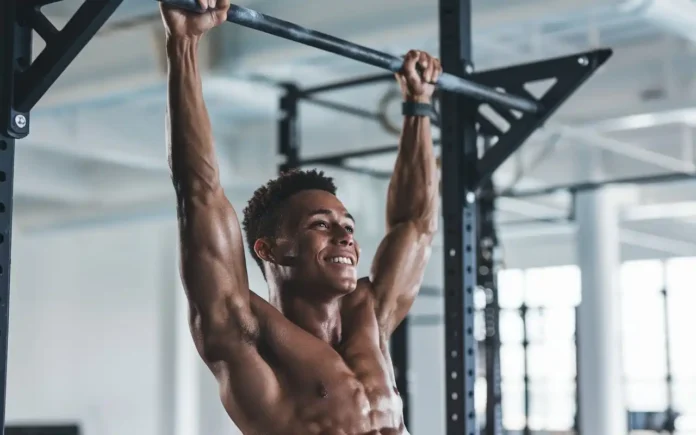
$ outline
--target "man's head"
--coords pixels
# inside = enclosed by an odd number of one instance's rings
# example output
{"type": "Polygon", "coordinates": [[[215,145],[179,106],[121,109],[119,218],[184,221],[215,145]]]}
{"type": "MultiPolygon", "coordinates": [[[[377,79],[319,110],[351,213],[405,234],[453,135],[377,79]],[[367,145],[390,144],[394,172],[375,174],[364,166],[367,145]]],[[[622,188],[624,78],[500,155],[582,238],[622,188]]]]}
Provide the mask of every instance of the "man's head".
{"type": "Polygon", "coordinates": [[[330,289],[337,293],[349,292],[355,288],[357,277],[356,269],[359,252],[358,247],[353,238],[354,220],[336,196],[336,187],[332,179],[317,171],[289,171],[256,190],[244,213],[243,225],[250,251],[268,281],[272,280],[279,284],[286,282],[295,282],[309,291],[330,289]]]}

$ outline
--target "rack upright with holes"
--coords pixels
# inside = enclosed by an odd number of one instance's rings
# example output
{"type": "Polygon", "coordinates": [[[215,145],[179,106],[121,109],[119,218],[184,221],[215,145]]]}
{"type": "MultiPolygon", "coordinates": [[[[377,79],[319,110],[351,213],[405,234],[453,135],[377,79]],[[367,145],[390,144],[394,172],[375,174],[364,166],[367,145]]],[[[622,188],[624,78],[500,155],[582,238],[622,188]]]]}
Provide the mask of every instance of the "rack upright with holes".
{"type": "Polygon", "coordinates": [[[10,286],[11,244],[13,203],[13,189],[16,140],[26,137],[30,130],[30,111],[119,6],[123,0],[96,0],[84,2],[59,32],[39,9],[43,6],[60,0],[1,0],[0,6],[0,225],[0,435],[4,434],[7,368],[10,286]],[[47,44],[37,56],[32,57],[32,42],[34,30],[47,44]]]}
{"type": "MultiPolygon", "coordinates": [[[[474,318],[474,292],[477,286],[477,229],[478,201],[476,193],[478,154],[476,123],[477,107],[461,97],[453,94],[443,94],[440,101],[441,119],[442,202],[444,242],[445,363],[446,379],[446,399],[447,433],[471,435],[478,433],[474,404],[474,392],[476,367],[475,352],[476,341],[473,336],[474,318]]],[[[471,0],[440,0],[440,56],[443,69],[459,76],[469,75],[472,71],[471,22],[471,0]]]]}

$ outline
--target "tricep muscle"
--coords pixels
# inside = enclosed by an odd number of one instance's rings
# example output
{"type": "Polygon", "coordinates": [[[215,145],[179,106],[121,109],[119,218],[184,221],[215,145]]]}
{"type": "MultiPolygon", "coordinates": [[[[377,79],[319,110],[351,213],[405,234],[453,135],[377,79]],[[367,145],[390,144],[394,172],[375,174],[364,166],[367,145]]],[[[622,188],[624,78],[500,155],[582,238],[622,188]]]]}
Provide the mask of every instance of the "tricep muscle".
{"type": "Polygon", "coordinates": [[[191,326],[200,351],[204,353],[206,358],[221,351],[219,346],[248,340],[255,335],[256,323],[250,307],[250,297],[242,237],[235,211],[221,190],[196,197],[192,196],[179,199],[179,222],[181,245],[181,272],[188,299],[191,307],[191,326]]]}
{"type": "Polygon", "coordinates": [[[272,409],[280,398],[280,385],[274,372],[260,354],[258,348],[261,332],[260,322],[253,307],[252,298],[261,299],[249,290],[242,237],[236,213],[221,192],[219,196],[200,200],[192,199],[189,204],[184,203],[180,215],[182,274],[190,305],[190,325],[195,344],[200,354],[220,384],[220,393],[223,404],[235,421],[243,423],[258,409],[272,409]]]}
{"type": "Polygon", "coordinates": [[[383,332],[388,336],[392,333],[405,317],[410,309],[421,285],[425,268],[430,257],[432,236],[431,232],[423,229],[413,222],[404,222],[393,227],[381,242],[373,260],[370,283],[376,302],[377,319],[383,332]]]}

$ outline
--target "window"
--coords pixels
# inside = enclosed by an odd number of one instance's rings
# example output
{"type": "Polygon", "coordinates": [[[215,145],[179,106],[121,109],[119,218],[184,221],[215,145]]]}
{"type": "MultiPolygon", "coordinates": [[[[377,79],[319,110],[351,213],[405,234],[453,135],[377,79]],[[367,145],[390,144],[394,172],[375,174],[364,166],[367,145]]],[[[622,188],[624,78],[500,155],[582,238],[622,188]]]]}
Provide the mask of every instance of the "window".
{"type": "Polygon", "coordinates": [[[665,262],[665,277],[667,293],[667,325],[673,383],[672,391],[674,408],[682,415],[676,422],[677,434],[696,434],[696,351],[693,345],[694,341],[693,334],[696,329],[696,317],[693,313],[693,308],[696,303],[696,258],[676,258],[665,262]]]}
{"type": "Polygon", "coordinates": [[[696,258],[680,258],[671,260],[666,263],[666,281],[668,292],[668,322],[673,375],[676,383],[685,382],[696,382],[696,351],[694,347],[694,341],[693,334],[696,330],[696,316],[692,313],[696,305],[696,258]]]}
{"type": "Polygon", "coordinates": [[[575,309],[580,299],[580,270],[575,266],[564,266],[521,270],[507,270],[500,272],[498,279],[500,312],[501,364],[504,427],[509,430],[523,430],[526,424],[533,430],[572,430],[575,416],[576,397],[575,388],[575,309]],[[525,416],[525,390],[529,395],[529,415],[525,416]],[[525,332],[528,345],[525,347],[525,332]],[[525,373],[529,380],[525,384],[525,373]]]}
{"type": "MultiPolygon", "coordinates": [[[[501,364],[504,427],[508,430],[522,430],[527,426],[534,431],[568,431],[573,427],[576,410],[576,308],[581,298],[581,279],[579,267],[574,266],[504,270],[498,276],[500,314],[501,364]]],[[[622,354],[627,409],[633,411],[666,411],[672,397],[673,408],[681,415],[676,422],[676,434],[696,434],[696,354],[692,332],[696,330],[696,316],[692,312],[696,302],[696,257],[659,260],[633,261],[622,264],[620,274],[622,354]],[[670,367],[673,382],[670,387],[668,378],[670,367]]],[[[485,380],[479,380],[478,388],[485,392],[485,380]]],[[[483,316],[477,318],[483,331],[483,316]]]]}
{"type": "Polygon", "coordinates": [[[666,399],[656,402],[657,398],[666,398],[664,393],[666,374],[665,337],[663,300],[664,273],[661,261],[651,261],[625,262],[621,268],[621,292],[623,343],[623,363],[627,389],[628,409],[639,411],[654,411],[667,409],[666,399]]]}
{"type": "Polygon", "coordinates": [[[671,395],[673,409],[682,416],[676,422],[676,434],[696,434],[696,352],[693,347],[692,331],[696,330],[696,317],[691,313],[696,300],[694,289],[696,279],[696,258],[677,258],[664,261],[657,260],[628,262],[622,265],[621,277],[623,359],[627,407],[631,411],[665,411],[669,407],[671,395]],[[668,382],[668,368],[671,368],[672,386],[668,382]],[[669,366],[667,351],[669,347],[669,366]]]}

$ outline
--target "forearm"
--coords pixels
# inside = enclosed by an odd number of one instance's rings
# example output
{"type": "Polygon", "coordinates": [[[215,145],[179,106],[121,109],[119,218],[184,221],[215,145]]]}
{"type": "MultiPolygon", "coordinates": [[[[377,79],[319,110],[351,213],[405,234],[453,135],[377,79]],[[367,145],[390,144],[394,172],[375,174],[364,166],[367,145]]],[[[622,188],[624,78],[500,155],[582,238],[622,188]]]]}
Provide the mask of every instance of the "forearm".
{"type": "Polygon", "coordinates": [[[212,127],[203,97],[201,79],[197,53],[199,37],[169,37],[166,44],[168,63],[168,108],[167,112],[168,156],[173,181],[178,195],[192,195],[219,191],[219,174],[214,149],[212,127]]]}
{"type": "Polygon", "coordinates": [[[430,120],[426,117],[407,116],[405,118],[396,162],[388,191],[387,216],[387,223],[390,228],[405,222],[412,222],[418,225],[423,231],[434,232],[437,226],[439,193],[437,170],[432,141],[430,120]]]}

